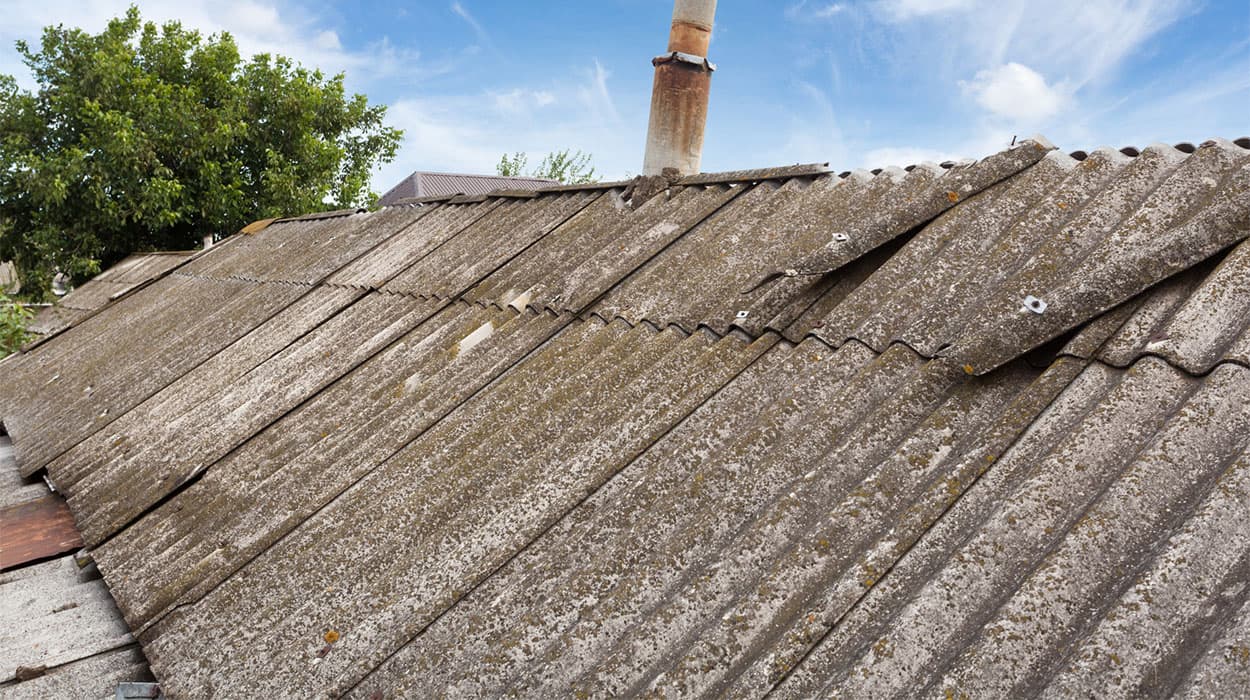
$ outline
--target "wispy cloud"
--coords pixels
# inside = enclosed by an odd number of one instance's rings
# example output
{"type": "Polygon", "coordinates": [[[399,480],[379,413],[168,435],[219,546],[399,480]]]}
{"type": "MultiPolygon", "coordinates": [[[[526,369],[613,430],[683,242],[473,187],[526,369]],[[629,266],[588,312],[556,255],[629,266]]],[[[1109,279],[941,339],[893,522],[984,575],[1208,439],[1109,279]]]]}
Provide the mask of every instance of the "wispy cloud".
{"type": "MultiPolygon", "coordinates": [[[[935,130],[902,139],[893,121],[889,132],[868,130],[860,146],[878,166],[889,157],[904,159],[922,155],[978,157],[1005,147],[1013,137],[1042,132],[1058,142],[1088,145],[1121,128],[1111,115],[1123,116],[1133,108],[1124,104],[1122,74],[1135,58],[1150,50],[1155,37],[1195,11],[1199,0],[1049,0],[1044,4],[1026,0],[879,0],[867,6],[866,25],[856,30],[880,47],[906,47],[868,55],[867,61],[883,60],[889,63],[859,66],[861,72],[874,70],[889,80],[915,79],[918,87],[947,100],[946,110],[935,109],[935,130]]],[[[1158,93],[1159,85],[1141,103],[1155,105],[1168,101],[1158,93]]],[[[1216,100],[1226,106],[1228,97],[1216,100]]]]}
{"type": "Polygon", "coordinates": [[[591,68],[549,75],[541,86],[520,85],[501,89],[472,89],[461,94],[402,98],[392,104],[387,118],[407,134],[395,162],[385,167],[375,179],[376,189],[383,190],[414,170],[440,170],[481,173],[492,173],[502,154],[520,151],[531,153],[533,162],[546,153],[567,148],[592,154],[595,168],[609,179],[637,169],[645,126],[645,116],[623,120],[610,87],[611,73],[597,60],[591,68]]]}
{"type": "Polygon", "coordinates": [[[586,82],[579,88],[578,93],[584,106],[600,121],[613,125],[621,124],[621,118],[608,85],[610,74],[598,59],[594,59],[594,68],[588,73],[586,82]]]}
{"type": "Polygon", "coordinates": [[[457,1],[451,4],[451,10],[467,24],[473,31],[480,43],[485,47],[493,49],[493,44],[490,35],[468,9],[461,2],[457,1]]]}
{"type": "Polygon", "coordinates": [[[970,9],[976,4],[976,0],[881,0],[877,4],[880,10],[893,19],[903,21],[915,18],[970,9]]]}
{"type": "Polygon", "coordinates": [[[505,113],[520,114],[530,114],[535,110],[550,106],[557,102],[557,98],[550,90],[533,90],[518,87],[506,91],[493,93],[494,103],[498,110],[505,113]]]}
{"type": "Polygon", "coordinates": [[[806,0],[801,0],[788,6],[785,11],[785,15],[788,19],[795,20],[828,19],[844,13],[848,10],[847,4],[836,2],[810,2],[806,0]]]}

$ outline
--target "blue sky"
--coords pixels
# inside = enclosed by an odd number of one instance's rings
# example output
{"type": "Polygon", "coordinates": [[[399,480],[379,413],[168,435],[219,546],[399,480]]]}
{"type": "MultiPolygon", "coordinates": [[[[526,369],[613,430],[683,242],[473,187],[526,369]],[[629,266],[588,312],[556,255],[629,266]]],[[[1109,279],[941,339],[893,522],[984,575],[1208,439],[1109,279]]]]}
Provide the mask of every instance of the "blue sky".
{"type": "MultiPolygon", "coordinates": [[[[711,57],[720,67],[714,77],[703,165],[709,171],[828,161],[836,170],[985,155],[1008,145],[1013,137],[1041,133],[1066,150],[1250,135],[1250,0],[720,0],[711,57]]],[[[144,0],[138,3],[146,18],[179,20],[208,32],[230,30],[245,52],[277,51],[332,72],[346,71],[350,88],[390,107],[390,121],[408,132],[398,160],[380,170],[373,184],[380,192],[415,169],[492,172],[502,152],[528,151],[536,161],[546,151],[568,147],[592,153],[600,174],[613,179],[640,171],[652,76],[650,58],[665,49],[672,0],[517,1],[439,0],[320,2],[309,0],[144,0]]],[[[99,31],[129,0],[4,0],[9,9],[0,20],[0,71],[25,77],[12,46],[17,38],[36,39],[42,25],[61,22],[99,31]]]]}

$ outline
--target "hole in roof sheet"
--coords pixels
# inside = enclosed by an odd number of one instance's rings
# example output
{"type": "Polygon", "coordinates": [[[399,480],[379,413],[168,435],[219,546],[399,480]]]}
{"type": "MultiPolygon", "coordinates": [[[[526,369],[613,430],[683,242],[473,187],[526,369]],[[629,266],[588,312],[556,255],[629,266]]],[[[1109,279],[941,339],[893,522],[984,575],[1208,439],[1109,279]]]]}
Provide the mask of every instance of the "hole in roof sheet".
{"type": "Polygon", "coordinates": [[[459,342],[453,350],[453,356],[457,357],[466,352],[470,351],[479,344],[493,335],[495,328],[493,321],[489,321],[476,329],[459,342]]]}
{"type": "Polygon", "coordinates": [[[1078,161],[1085,161],[1088,157],[1088,152],[1081,150],[1076,150],[1069,154],[1072,158],[1078,161]]]}
{"type": "Polygon", "coordinates": [[[1120,149],[1120,152],[1125,155],[1131,157],[1136,157],[1140,155],[1140,150],[1131,146],[1120,149]]]}
{"type": "Polygon", "coordinates": [[[1187,154],[1193,154],[1197,150],[1194,144],[1187,142],[1183,142],[1175,145],[1174,147],[1175,149],[1187,154]]]}
{"type": "Polygon", "coordinates": [[[1240,147],[1244,149],[1250,149],[1250,137],[1243,137],[1235,140],[1234,143],[1240,147]]]}

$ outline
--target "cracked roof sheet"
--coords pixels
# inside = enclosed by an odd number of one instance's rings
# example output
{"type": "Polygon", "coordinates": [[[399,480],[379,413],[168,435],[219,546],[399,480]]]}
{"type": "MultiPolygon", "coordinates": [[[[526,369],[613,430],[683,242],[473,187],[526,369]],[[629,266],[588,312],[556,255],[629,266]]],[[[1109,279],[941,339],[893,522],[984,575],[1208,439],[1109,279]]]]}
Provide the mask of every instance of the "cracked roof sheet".
{"type": "Polygon", "coordinates": [[[359,697],[647,694],[669,696],[1151,695],[1234,696],[1250,693],[1250,246],[1250,145],[1242,141],[1063,155],[1037,139],[977,162],[838,174],[813,166],[687,178],[644,204],[622,184],[447,200],[278,221],[227,241],[35,348],[1,362],[0,411],[25,473],[43,470],[62,491],[123,614],[169,697],[326,694],[359,697]]]}

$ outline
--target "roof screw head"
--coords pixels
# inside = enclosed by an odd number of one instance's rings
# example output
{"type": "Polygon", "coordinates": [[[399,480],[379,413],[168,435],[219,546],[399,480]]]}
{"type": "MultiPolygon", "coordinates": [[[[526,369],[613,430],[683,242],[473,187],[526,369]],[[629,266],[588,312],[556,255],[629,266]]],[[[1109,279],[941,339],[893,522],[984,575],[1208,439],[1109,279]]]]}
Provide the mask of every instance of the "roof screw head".
{"type": "Polygon", "coordinates": [[[850,237],[845,233],[839,232],[833,234],[833,240],[837,242],[844,242],[849,241],[850,237]]]}
{"type": "Polygon", "coordinates": [[[745,319],[749,316],[750,312],[746,310],[741,310],[737,312],[736,317],[737,320],[741,320],[745,319]]]}
{"type": "Polygon", "coordinates": [[[1040,315],[1044,313],[1049,305],[1046,302],[1039,298],[1029,295],[1023,301],[1024,310],[1040,315]]]}

